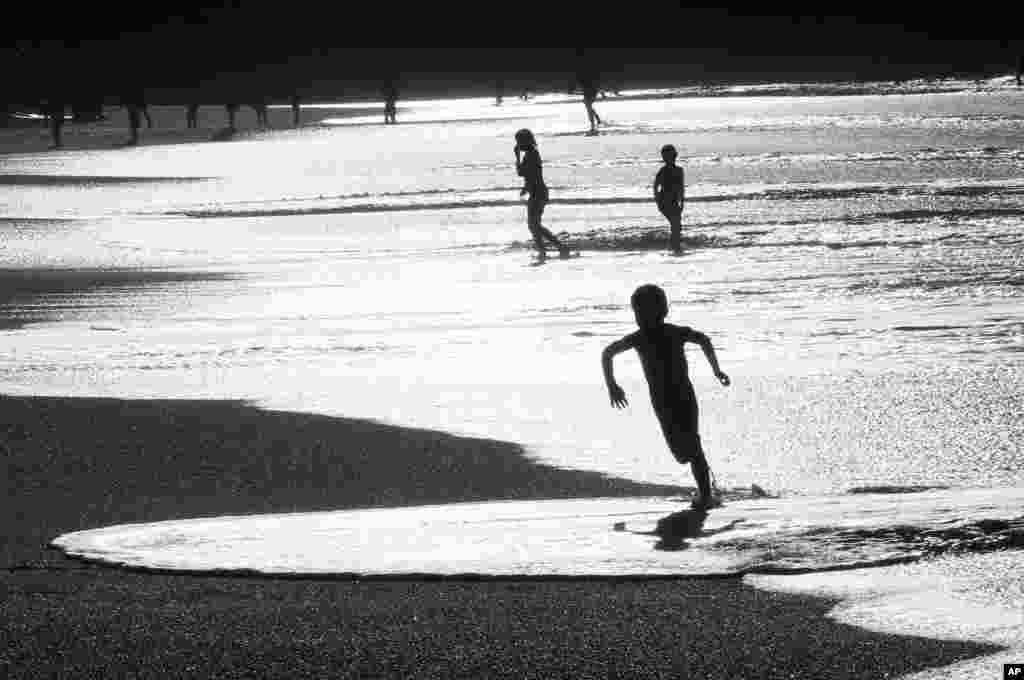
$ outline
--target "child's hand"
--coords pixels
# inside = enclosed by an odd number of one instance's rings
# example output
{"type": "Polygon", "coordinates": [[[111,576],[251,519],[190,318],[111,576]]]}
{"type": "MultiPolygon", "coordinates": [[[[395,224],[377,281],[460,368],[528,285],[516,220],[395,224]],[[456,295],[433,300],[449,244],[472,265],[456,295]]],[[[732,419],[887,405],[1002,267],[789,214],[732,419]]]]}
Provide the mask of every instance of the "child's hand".
{"type": "Polygon", "coordinates": [[[724,386],[729,386],[731,383],[731,381],[727,374],[721,371],[717,371],[715,376],[720,382],[724,386]]]}
{"type": "Polygon", "coordinates": [[[623,390],[618,384],[613,384],[608,387],[611,405],[616,408],[622,408],[629,404],[628,403],[623,390]]]}

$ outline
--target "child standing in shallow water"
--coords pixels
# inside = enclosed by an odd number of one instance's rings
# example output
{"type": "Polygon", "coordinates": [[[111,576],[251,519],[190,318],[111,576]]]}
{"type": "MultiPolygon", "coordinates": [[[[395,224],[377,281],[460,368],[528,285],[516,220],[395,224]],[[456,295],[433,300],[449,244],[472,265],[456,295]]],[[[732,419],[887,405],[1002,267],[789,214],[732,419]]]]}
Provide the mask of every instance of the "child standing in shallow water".
{"type": "Polygon", "coordinates": [[[544,240],[549,240],[559,251],[561,257],[568,257],[568,249],[549,230],[542,226],[541,219],[545,206],[549,199],[548,189],[543,179],[542,170],[542,163],[533,134],[529,129],[520,129],[515,136],[516,142],[515,149],[517,175],[524,177],[524,185],[519,195],[529,194],[527,207],[528,225],[541,261],[546,259],[544,240]]]}
{"type": "Polygon", "coordinates": [[[691,328],[666,323],[667,301],[664,291],[658,286],[647,284],[636,289],[630,300],[639,330],[608,345],[602,353],[602,366],[611,404],[618,409],[628,404],[623,390],[615,380],[613,372],[613,357],[632,348],[637,351],[648,383],[652,403],[668,446],[679,464],[689,463],[698,488],[698,497],[692,502],[693,509],[706,510],[718,503],[712,496],[709,467],[702,448],[698,430],[698,405],[689,375],[684,349],[685,343],[690,342],[700,346],[717,378],[724,387],[730,385],[730,379],[720,368],[710,339],[704,334],[691,328]]]}
{"type": "Polygon", "coordinates": [[[673,253],[677,254],[681,253],[681,219],[685,198],[685,185],[683,169],[676,165],[677,151],[673,145],[664,145],[661,150],[661,155],[665,165],[658,172],[654,181],[654,199],[660,212],[668,219],[670,226],[670,248],[673,253]]]}

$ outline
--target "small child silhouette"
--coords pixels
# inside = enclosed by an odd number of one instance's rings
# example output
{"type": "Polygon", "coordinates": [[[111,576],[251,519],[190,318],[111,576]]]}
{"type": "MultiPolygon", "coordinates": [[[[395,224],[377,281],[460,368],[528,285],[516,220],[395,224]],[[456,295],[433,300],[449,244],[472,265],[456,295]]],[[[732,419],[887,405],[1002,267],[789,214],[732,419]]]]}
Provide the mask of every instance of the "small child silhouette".
{"type": "Polygon", "coordinates": [[[637,288],[630,299],[639,330],[608,345],[602,353],[602,366],[611,404],[618,409],[628,404],[625,394],[614,378],[613,361],[615,355],[634,348],[640,357],[654,409],[671,452],[680,464],[689,463],[698,487],[698,495],[692,503],[694,510],[705,510],[718,504],[712,493],[709,467],[702,448],[698,430],[698,404],[690,378],[683,345],[688,342],[700,345],[717,379],[726,387],[731,379],[720,369],[711,341],[705,334],[688,327],[682,327],[664,322],[669,308],[664,291],[658,286],[647,284],[637,288]]]}
{"type": "Polygon", "coordinates": [[[668,219],[670,226],[670,248],[673,253],[677,254],[681,253],[681,219],[685,198],[685,185],[683,169],[676,165],[677,151],[673,145],[667,144],[662,147],[661,152],[664,165],[658,172],[654,181],[654,199],[660,212],[668,219]]]}

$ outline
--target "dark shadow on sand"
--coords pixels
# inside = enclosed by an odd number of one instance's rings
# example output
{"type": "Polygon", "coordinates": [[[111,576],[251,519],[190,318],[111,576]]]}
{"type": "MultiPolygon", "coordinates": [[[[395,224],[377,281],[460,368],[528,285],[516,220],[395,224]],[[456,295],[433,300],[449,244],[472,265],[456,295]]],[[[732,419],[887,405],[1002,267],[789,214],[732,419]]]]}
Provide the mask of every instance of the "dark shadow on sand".
{"type": "Polygon", "coordinates": [[[29,269],[0,269],[0,330],[20,328],[26,324],[58,320],[57,314],[46,313],[47,302],[78,297],[87,292],[129,290],[159,284],[185,284],[203,281],[228,280],[235,275],[213,272],[189,272],[131,269],[63,269],[33,268],[29,269]]]}
{"type": "Polygon", "coordinates": [[[632,532],[639,535],[652,535],[660,538],[654,545],[655,550],[670,551],[685,550],[688,546],[686,539],[708,536],[732,530],[738,525],[742,524],[743,520],[736,520],[715,530],[707,530],[703,528],[709,512],[705,510],[688,509],[665,516],[658,521],[653,531],[645,532],[632,532]]]}
{"type": "Polygon", "coordinates": [[[159,401],[80,398],[0,397],[0,411],[4,418],[0,438],[7,470],[3,483],[9,514],[3,532],[3,565],[53,558],[44,546],[59,534],[103,525],[222,515],[376,507],[486,500],[670,495],[679,493],[679,487],[638,483],[593,472],[565,470],[531,461],[519,444],[458,436],[435,431],[397,427],[369,421],[265,410],[236,401],[159,401]]]}
{"type": "MultiPolygon", "coordinates": [[[[86,186],[100,184],[125,184],[174,183],[204,181],[216,179],[212,177],[170,176],[163,177],[157,176],[150,177],[140,176],[112,176],[20,174],[0,174],[0,185],[63,186],[86,186]]],[[[135,144],[125,142],[119,146],[135,146],[135,144]]]]}
{"type": "MultiPolygon", "coordinates": [[[[0,451],[4,464],[5,511],[0,517],[3,552],[0,573],[0,630],[7,641],[0,664],[9,678],[48,677],[541,677],[864,678],[893,677],[999,651],[992,645],[873,633],[828,619],[833,600],[759,591],[736,580],[456,580],[299,581],[144,574],[87,566],[44,547],[55,535],[88,527],[211,515],[298,511],[507,498],[662,495],[677,489],[535,464],[514,444],[343,418],[268,411],[231,401],[163,401],[0,396],[0,451]]],[[[664,540],[682,540],[702,528],[695,513],[669,515],[658,525],[664,540]]]]}
{"type": "Polygon", "coordinates": [[[834,601],[814,597],[761,592],[738,581],[587,582],[583,581],[470,583],[453,581],[305,582],[140,575],[109,570],[84,570],[63,574],[24,574],[0,578],[7,637],[4,660],[9,678],[75,677],[202,678],[673,678],[787,680],[878,680],[936,668],[1000,651],[993,645],[874,633],[827,618],[834,601]]]}

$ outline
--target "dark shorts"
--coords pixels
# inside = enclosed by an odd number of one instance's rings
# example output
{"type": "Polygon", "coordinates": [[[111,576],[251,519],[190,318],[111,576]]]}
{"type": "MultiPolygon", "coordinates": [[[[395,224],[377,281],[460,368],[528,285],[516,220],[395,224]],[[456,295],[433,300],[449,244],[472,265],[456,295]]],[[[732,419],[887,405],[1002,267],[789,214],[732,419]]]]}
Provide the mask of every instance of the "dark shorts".
{"type": "Polygon", "coordinates": [[[656,414],[667,444],[676,460],[680,463],[685,464],[704,456],[698,430],[698,411],[696,402],[689,403],[683,402],[667,408],[656,408],[656,414]]]}

